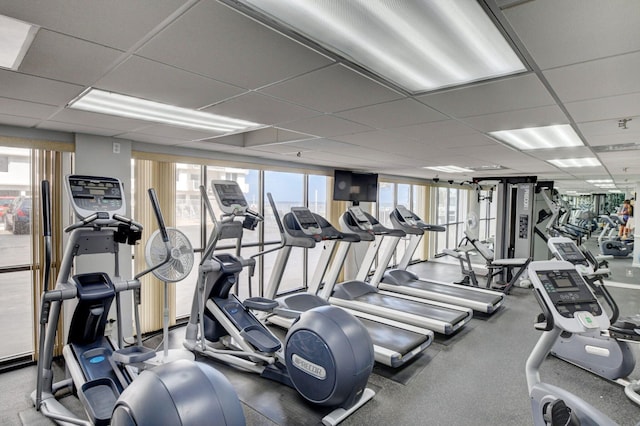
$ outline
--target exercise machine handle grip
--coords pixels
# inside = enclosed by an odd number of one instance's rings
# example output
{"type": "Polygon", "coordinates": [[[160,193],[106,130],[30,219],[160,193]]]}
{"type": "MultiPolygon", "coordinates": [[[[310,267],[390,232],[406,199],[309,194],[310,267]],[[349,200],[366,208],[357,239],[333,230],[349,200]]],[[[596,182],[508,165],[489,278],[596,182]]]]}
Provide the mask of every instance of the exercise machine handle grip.
{"type": "Polygon", "coordinates": [[[164,242],[168,242],[169,238],[160,206],[155,189],[153,188],[148,189],[148,193],[158,224],[161,235],[164,242]]]}
{"type": "Polygon", "coordinates": [[[535,288],[534,294],[543,312],[542,314],[546,321],[541,323],[537,323],[533,326],[538,330],[545,331],[551,331],[555,325],[554,321],[553,316],[545,300],[539,290],[535,288]]]}
{"type": "Polygon", "coordinates": [[[45,237],[51,237],[51,202],[50,185],[48,180],[43,180],[41,183],[41,189],[42,211],[43,229],[43,233],[45,237]]]}

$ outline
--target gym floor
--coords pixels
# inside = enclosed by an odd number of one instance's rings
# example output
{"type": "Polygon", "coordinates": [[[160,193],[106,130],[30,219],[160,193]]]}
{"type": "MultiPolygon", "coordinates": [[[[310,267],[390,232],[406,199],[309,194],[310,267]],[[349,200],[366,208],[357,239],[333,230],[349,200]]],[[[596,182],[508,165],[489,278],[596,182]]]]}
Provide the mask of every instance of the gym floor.
{"type": "MultiPolygon", "coordinates": [[[[342,424],[347,425],[418,425],[528,425],[532,423],[524,369],[526,359],[541,333],[532,327],[539,309],[531,290],[515,287],[508,296],[504,307],[492,316],[484,318],[477,316],[456,335],[450,338],[437,337],[434,343],[420,356],[403,368],[395,370],[376,365],[369,383],[377,395],[342,424]]],[[[242,402],[248,425],[317,425],[327,411],[308,405],[293,389],[238,371],[204,358],[199,358],[224,372],[234,386],[242,402]]],[[[543,380],[569,390],[599,408],[621,425],[636,425],[640,420],[640,408],[627,399],[621,386],[607,381],[550,356],[542,368],[541,375],[543,380]]],[[[35,386],[35,366],[0,375],[0,425],[52,425],[32,408],[29,395],[35,386]]],[[[445,280],[460,279],[459,265],[425,262],[410,267],[417,275],[445,280]]],[[[612,272],[611,281],[640,285],[640,270],[631,266],[631,258],[611,260],[610,265],[612,272]]],[[[620,306],[622,316],[640,313],[640,294],[636,290],[609,286],[610,291],[620,306]]],[[[180,347],[184,328],[172,329],[171,347],[180,347]]],[[[76,398],[70,397],[68,403],[73,409],[79,409],[76,398]]],[[[640,368],[636,368],[631,377],[640,378],[640,368]]],[[[151,339],[147,343],[155,346],[160,341],[151,339]]],[[[634,346],[635,353],[640,359],[640,350],[634,346]]]]}

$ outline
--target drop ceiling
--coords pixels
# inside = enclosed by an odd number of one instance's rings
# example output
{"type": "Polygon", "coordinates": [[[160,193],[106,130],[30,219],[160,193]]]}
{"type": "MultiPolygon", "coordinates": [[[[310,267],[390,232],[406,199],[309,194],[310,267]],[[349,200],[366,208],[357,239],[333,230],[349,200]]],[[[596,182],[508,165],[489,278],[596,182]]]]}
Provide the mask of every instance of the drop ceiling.
{"type": "Polygon", "coordinates": [[[0,13],[41,27],[17,71],[0,69],[0,125],[102,135],[144,143],[234,154],[264,160],[371,171],[389,175],[460,181],[476,176],[536,175],[542,180],[554,180],[561,190],[599,191],[584,179],[613,179],[622,190],[640,181],[640,151],[609,151],[592,148],[640,142],[640,3],[636,0],[597,1],[593,0],[533,0],[521,2],[482,1],[525,61],[529,71],[517,75],[414,96],[361,72],[336,56],[321,53],[215,0],[191,0],[35,1],[12,0],[0,2],[0,13]],[[264,128],[243,134],[229,136],[68,109],[66,104],[91,87],[265,124],[264,128]],[[488,136],[490,131],[570,123],[586,145],[581,148],[520,152],[488,136]],[[559,170],[545,160],[593,155],[603,166],[559,170]],[[502,169],[460,174],[438,173],[423,167],[450,165],[478,168],[500,165],[502,169]],[[629,119],[626,130],[617,124],[621,119],[629,119]]]}

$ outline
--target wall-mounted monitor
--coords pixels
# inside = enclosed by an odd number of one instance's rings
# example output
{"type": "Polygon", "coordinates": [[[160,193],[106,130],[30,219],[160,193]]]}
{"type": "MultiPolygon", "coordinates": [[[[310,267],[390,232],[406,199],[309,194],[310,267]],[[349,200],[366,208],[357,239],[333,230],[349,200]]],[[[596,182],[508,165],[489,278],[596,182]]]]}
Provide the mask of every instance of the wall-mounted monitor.
{"type": "Polygon", "coordinates": [[[336,170],[334,174],[334,183],[333,200],[338,201],[369,202],[377,202],[378,175],[371,173],[360,173],[340,170],[336,170]]]}

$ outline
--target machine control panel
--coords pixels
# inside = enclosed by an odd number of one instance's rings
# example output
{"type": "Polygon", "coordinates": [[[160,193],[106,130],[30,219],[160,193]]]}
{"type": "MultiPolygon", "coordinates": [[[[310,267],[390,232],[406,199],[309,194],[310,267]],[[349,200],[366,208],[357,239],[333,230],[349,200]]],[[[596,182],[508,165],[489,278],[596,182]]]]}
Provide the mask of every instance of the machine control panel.
{"type": "Polygon", "coordinates": [[[211,180],[211,186],[216,196],[219,205],[224,214],[242,214],[247,210],[248,204],[244,195],[238,183],[234,181],[224,180],[211,180]]]}
{"type": "Polygon", "coordinates": [[[370,231],[374,228],[372,224],[359,206],[353,206],[348,209],[349,213],[359,228],[364,231],[370,231]]]}
{"type": "Polygon", "coordinates": [[[108,213],[99,219],[109,219],[113,214],[126,215],[126,207],[122,182],[118,178],[80,175],[70,175],[66,177],[65,182],[73,210],[79,219],[83,219],[95,213],[108,213]]]}
{"type": "Polygon", "coordinates": [[[308,208],[304,207],[292,207],[291,211],[298,225],[303,232],[308,235],[319,235],[322,233],[322,229],[313,214],[308,208]]]}
{"type": "Polygon", "coordinates": [[[397,205],[396,208],[397,211],[406,224],[406,225],[414,227],[417,226],[417,222],[412,212],[408,210],[405,206],[401,205],[397,205]]]}
{"type": "Polygon", "coordinates": [[[580,250],[573,240],[566,237],[553,237],[548,240],[548,247],[554,257],[572,263],[581,274],[586,275],[592,274],[594,272],[585,256],[580,250]]]}
{"type": "Polygon", "coordinates": [[[596,328],[601,327],[608,328],[609,324],[606,314],[593,294],[584,279],[571,263],[564,261],[543,261],[541,262],[532,262],[529,269],[533,284],[545,300],[549,308],[553,310],[554,320],[565,330],[571,332],[583,332],[585,328],[596,328]]]}

